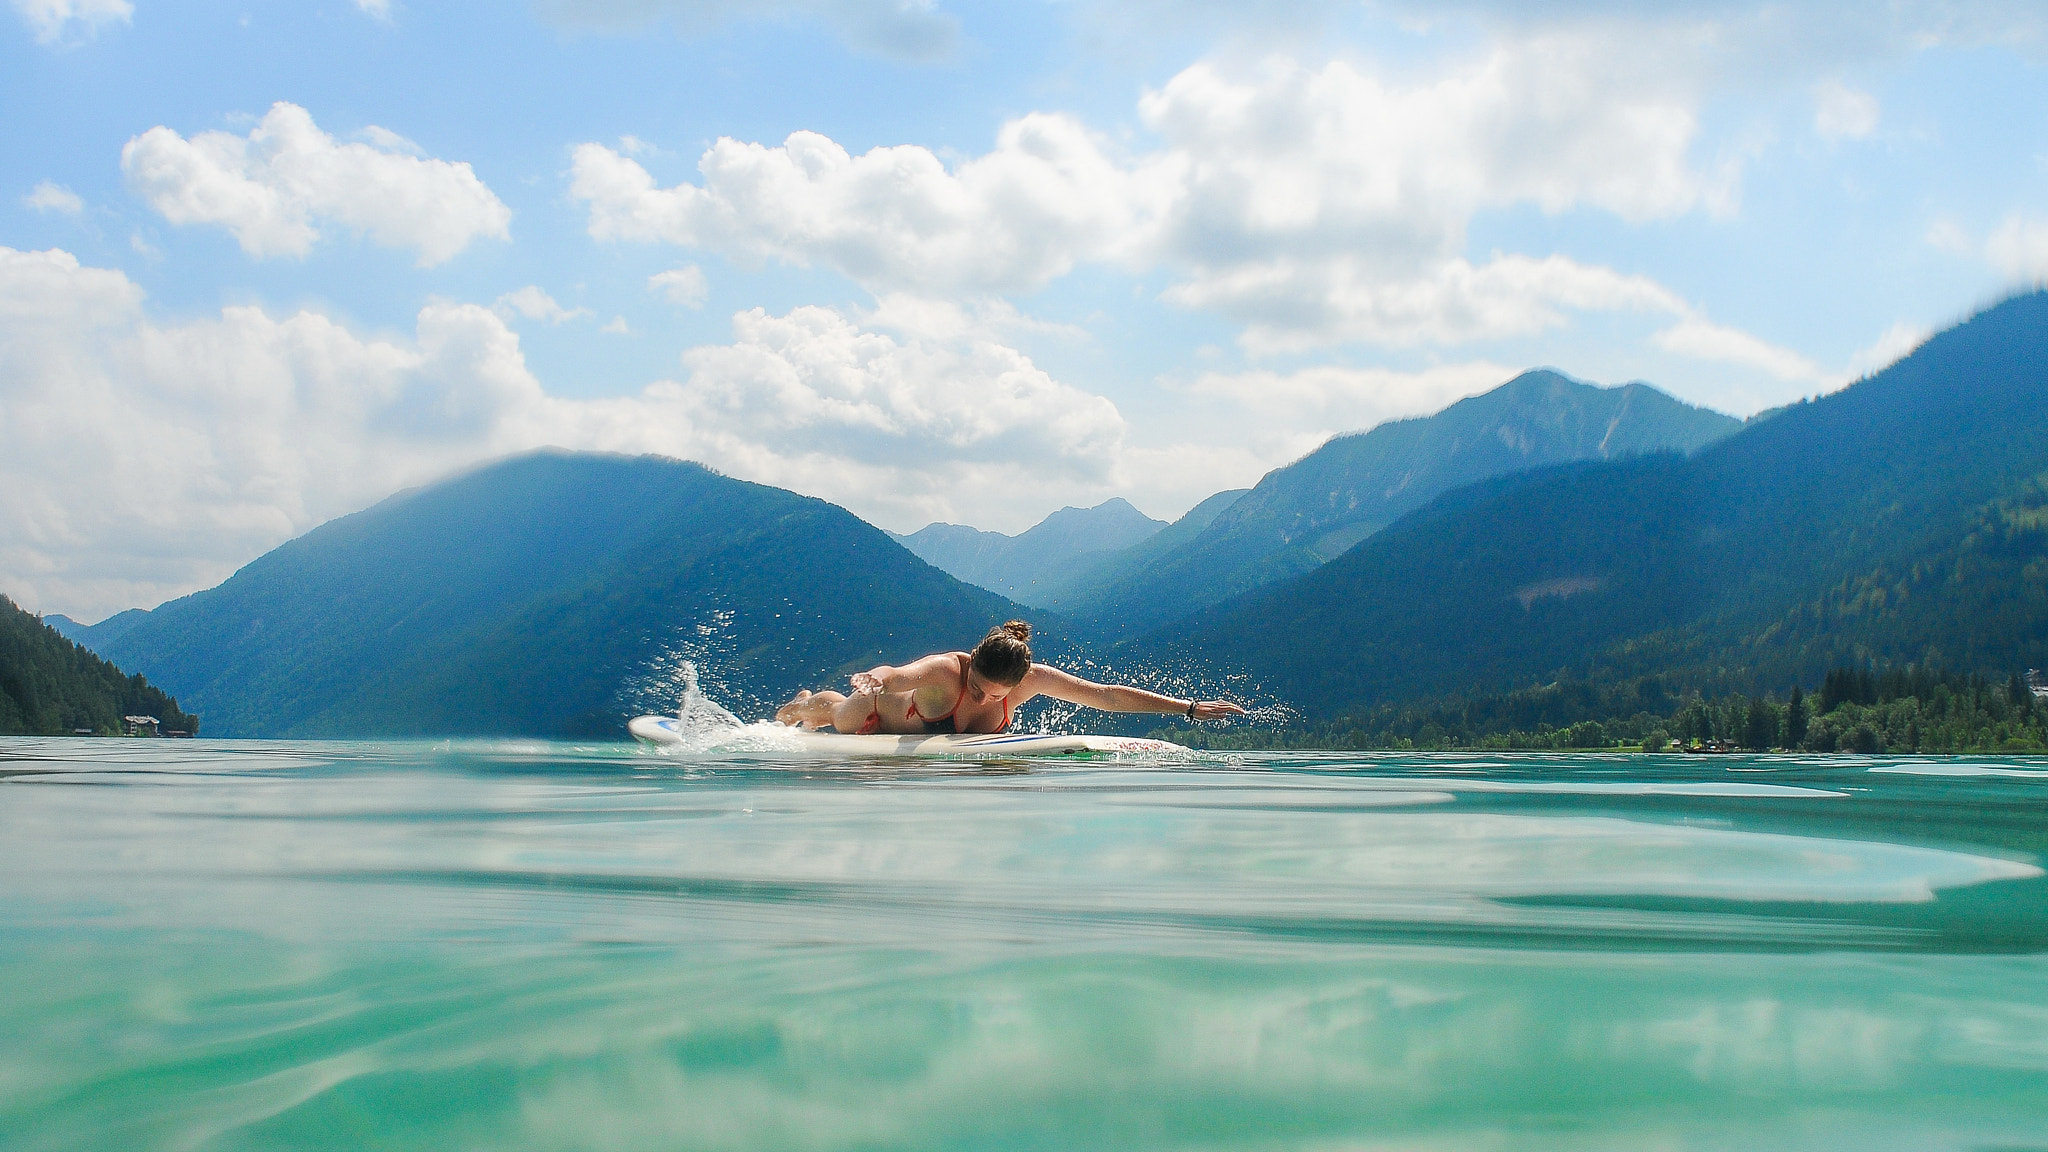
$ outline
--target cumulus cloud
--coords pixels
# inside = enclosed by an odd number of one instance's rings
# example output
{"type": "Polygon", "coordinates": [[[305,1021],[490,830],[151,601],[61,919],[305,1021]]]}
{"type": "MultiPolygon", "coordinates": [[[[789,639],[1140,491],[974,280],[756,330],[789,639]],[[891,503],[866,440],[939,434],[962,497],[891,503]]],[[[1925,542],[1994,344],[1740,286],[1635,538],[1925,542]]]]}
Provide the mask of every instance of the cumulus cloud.
{"type": "Polygon", "coordinates": [[[991,340],[928,342],[865,329],[833,310],[812,305],[776,318],[759,308],[734,316],[734,343],[698,348],[684,355],[689,381],[653,385],[648,398],[686,408],[695,426],[723,439],[752,441],[759,447],[734,452],[765,452],[791,459],[823,455],[884,469],[971,466],[1027,469],[1048,479],[1075,478],[1106,482],[1125,423],[1109,401],[1058,383],[1020,352],[991,340]]]}
{"type": "Polygon", "coordinates": [[[134,7],[126,0],[13,0],[13,6],[28,26],[38,43],[48,45],[68,40],[88,38],[110,23],[130,23],[134,7]]]}
{"type": "Polygon", "coordinates": [[[1003,126],[995,150],[950,170],[929,150],[916,146],[879,147],[856,157],[825,136],[800,130],[775,147],[721,138],[699,159],[702,184],[661,188],[639,163],[601,144],[575,148],[571,194],[588,205],[588,232],[599,240],[661,241],[719,251],[745,259],[775,259],[801,267],[827,266],[877,290],[906,289],[935,293],[1020,291],[1038,287],[1084,260],[1106,257],[1140,225],[1142,197],[1132,191],[1133,176],[1111,162],[1094,138],[1071,118],[1035,113],[1003,126]]]}
{"type": "Polygon", "coordinates": [[[503,317],[519,316],[552,324],[559,324],[572,319],[593,316],[592,310],[582,307],[567,310],[538,286],[529,285],[499,297],[493,308],[503,317]]]}
{"type": "Polygon", "coordinates": [[[537,6],[543,17],[560,26],[597,31],[632,31],[665,21],[685,35],[700,35],[729,22],[744,20],[816,21],[834,29],[848,45],[875,54],[912,61],[934,61],[950,56],[958,41],[958,21],[929,0],[769,0],[755,3],[738,0],[544,0],[537,6]]]}
{"type": "Polygon", "coordinates": [[[21,199],[24,205],[39,212],[55,212],[66,215],[77,216],[83,212],[84,204],[81,198],[68,188],[49,181],[42,181],[21,199]]]}
{"type": "Polygon", "coordinates": [[[649,278],[648,286],[651,291],[659,292],[673,304],[694,309],[701,308],[707,299],[709,288],[707,278],[698,266],[692,264],[655,274],[649,278]]]}
{"type": "Polygon", "coordinates": [[[1879,121],[1879,106],[1875,97],[1868,93],[1849,88],[1837,81],[1825,81],[1815,88],[1815,132],[1823,138],[1830,140],[1867,138],[1875,132],[1879,121]]]}
{"type": "Polygon", "coordinates": [[[417,156],[379,136],[368,142],[341,143],[319,129],[304,108],[279,101],[246,137],[219,131],[200,132],[189,139],[159,125],[130,140],[122,151],[122,168],[131,186],[158,213],[174,224],[209,224],[225,227],[252,258],[306,255],[328,225],[343,227],[382,246],[413,250],[422,268],[446,262],[478,237],[508,239],[511,212],[466,164],[417,156]]]}
{"type": "Polygon", "coordinates": [[[1533,334],[1566,324],[1568,311],[1642,311],[1676,313],[1686,310],[1683,302],[1652,280],[1554,256],[1542,258],[1498,255],[1478,266],[1456,257],[1398,280],[1376,274],[1368,262],[1334,254],[1326,257],[1250,261],[1169,287],[1166,299],[1190,307],[1224,312],[1245,324],[1239,340],[1253,353],[1296,351],[1349,339],[1397,347],[1428,343],[1447,344],[1533,334]]]}
{"type": "Polygon", "coordinates": [[[1716,324],[1697,316],[1689,316],[1651,338],[1656,345],[1672,353],[1751,368],[1786,383],[1832,384],[1837,380],[1808,358],[1794,351],[1777,346],[1739,329],[1716,324]]]}
{"type": "Polygon", "coordinates": [[[149,317],[141,290],[120,271],[83,266],[68,253],[0,250],[0,487],[0,589],[32,607],[90,618],[212,585],[261,552],[330,518],[478,460],[542,445],[664,454],[701,460],[731,474],[821,495],[881,521],[908,528],[936,518],[1027,524],[1051,501],[1098,500],[1119,484],[1125,422],[1110,401],[1058,382],[1015,349],[973,332],[942,340],[885,330],[823,307],[738,314],[731,342],[692,349],[678,378],[656,381],[634,396],[573,400],[549,395],[526,365],[517,335],[495,309],[439,301],[422,309],[410,338],[369,338],[311,310],[280,317],[256,307],[225,308],[217,318],[165,325],[149,317]]]}
{"type": "Polygon", "coordinates": [[[662,242],[839,271],[874,291],[938,295],[1030,291],[1086,262],[1174,272],[1167,300],[1239,320],[1254,352],[1353,341],[1400,345],[1516,336],[1565,323],[1572,309],[1674,309],[1668,292],[1641,278],[1556,257],[1499,256],[1475,266],[1464,253],[1468,223],[1478,212],[1527,204],[1551,214],[1586,207],[1640,222],[1728,204],[1738,168],[1703,174],[1690,164],[1696,97],[1650,61],[1619,58],[1595,39],[1550,36],[1502,46],[1431,79],[1397,84],[1343,61],[1312,67],[1276,58],[1241,76],[1203,62],[1141,99],[1139,113],[1164,146],[1144,155],[1122,157],[1071,118],[1037,113],[1005,124],[992,151],[950,167],[920,146],[879,147],[856,157],[825,136],[799,131],[776,148],[722,138],[700,157],[700,181],[662,189],[637,161],[594,142],[576,149],[571,194],[587,204],[589,233],[599,240],[662,242]]]}
{"type": "Polygon", "coordinates": [[[416,340],[406,345],[361,338],[307,311],[279,320],[256,308],[228,308],[217,318],[166,328],[146,318],[140,289],[119,272],[82,266],[69,253],[0,251],[0,472],[11,495],[0,515],[0,582],[26,603],[69,605],[89,615],[161,599],[218,581],[239,564],[305,528],[434,474],[496,439],[494,412],[535,401],[539,394],[501,320],[482,308],[438,305],[421,312],[416,340]]]}

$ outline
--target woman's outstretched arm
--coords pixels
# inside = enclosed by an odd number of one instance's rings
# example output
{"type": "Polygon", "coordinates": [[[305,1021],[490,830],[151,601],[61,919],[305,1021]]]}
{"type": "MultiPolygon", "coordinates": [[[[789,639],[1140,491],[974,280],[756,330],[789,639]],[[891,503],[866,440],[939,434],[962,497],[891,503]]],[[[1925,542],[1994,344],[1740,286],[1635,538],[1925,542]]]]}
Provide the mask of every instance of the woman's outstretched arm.
{"type": "Polygon", "coordinates": [[[1224,700],[1193,700],[1169,696],[1128,685],[1106,685],[1085,680],[1050,666],[1035,664],[1024,686],[1031,695],[1048,695],[1067,702],[1108,711],[1189,715],[1193,719],[1209,720],[1248,714],[1240,705],[1224,700]]]}

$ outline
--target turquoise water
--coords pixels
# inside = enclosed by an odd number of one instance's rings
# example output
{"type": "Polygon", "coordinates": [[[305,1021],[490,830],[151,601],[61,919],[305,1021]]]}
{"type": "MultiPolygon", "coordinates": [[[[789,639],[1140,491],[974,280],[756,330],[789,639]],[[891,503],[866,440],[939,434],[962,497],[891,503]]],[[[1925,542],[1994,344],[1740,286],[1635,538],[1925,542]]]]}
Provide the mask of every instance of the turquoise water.
{"type": "Polygon", "coordinates": [[[1241,755],[1155,763],[836,763],[752,756],[671,758],[626,747],[553,744],[320,744],[0,739],[0,1145],[8,1149],[1296,1149],[2043,1149],[2048,1138],[2048,772],[2040,761],[1554,756],[1241,755]]]}

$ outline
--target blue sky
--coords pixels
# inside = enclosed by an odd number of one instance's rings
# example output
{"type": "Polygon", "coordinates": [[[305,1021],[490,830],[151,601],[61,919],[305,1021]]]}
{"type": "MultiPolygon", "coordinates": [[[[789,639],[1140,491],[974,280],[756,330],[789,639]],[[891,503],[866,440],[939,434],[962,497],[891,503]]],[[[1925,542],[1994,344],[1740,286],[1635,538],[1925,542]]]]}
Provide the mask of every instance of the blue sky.
{"type": "Polygon", "coordinates": [[[1539,364],[1608,385],[1638,379],[1737,415],[1844,385],[1981,305],[2048,275],[2048,18],[2024,3],[1617,4],[1207,2],[966,4],[915,0],[795,0],[777,5],[651,0],[440,5],[14,0],[0,37],[5,175],[0,194],[0,589],[30,608],[91,619],[208,586],[293,534],[455,469],[538,445],[669,454],[830,499],[899,532],[939,519],[1016,532],[1058,507],[1120,495],[1162,518],[1297,457],[1334,433],[1433,410],[1539,364]]]}

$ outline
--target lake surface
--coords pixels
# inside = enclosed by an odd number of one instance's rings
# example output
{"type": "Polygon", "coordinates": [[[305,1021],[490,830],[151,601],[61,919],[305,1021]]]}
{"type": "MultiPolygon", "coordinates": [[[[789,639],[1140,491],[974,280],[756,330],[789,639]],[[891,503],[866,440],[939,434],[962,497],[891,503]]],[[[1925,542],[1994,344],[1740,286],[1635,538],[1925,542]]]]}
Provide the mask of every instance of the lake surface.
{"type": "Polygon", "coordinates": [[[2048,1149],[2048,763],[2024,759],[1256,754],[1151,762],[913,764],[804,761],[766,750],[673,757],[626,747],[533,743],[352,744],[0,739],[0,1145],[8,1149],[1404,1149],[2048,1149]]]}

